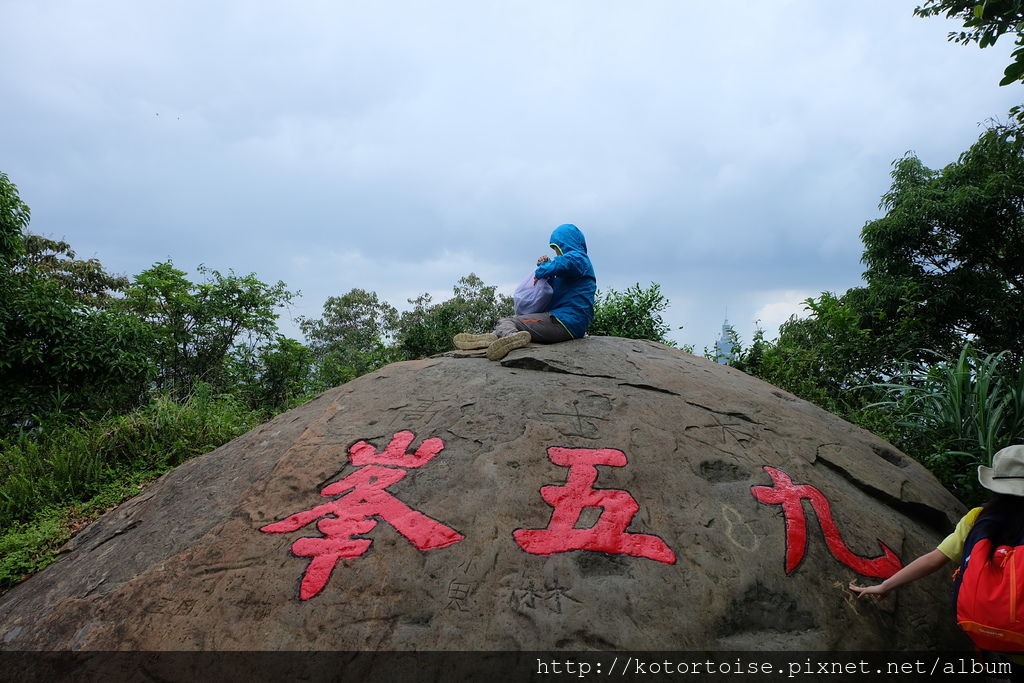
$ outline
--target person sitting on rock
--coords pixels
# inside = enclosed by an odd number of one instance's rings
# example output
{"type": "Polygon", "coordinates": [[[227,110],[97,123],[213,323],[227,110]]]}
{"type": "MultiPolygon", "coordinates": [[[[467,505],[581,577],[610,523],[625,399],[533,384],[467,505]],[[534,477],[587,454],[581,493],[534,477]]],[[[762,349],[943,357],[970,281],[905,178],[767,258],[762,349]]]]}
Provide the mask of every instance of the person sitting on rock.
{"type": "Polygon", "coordinates": [[[552,258],[544,256],[539,259],[534,275],[539,279],[547,279],[553,289],[549,310],[545,312],[513,316],[500,319],[493,333],[477,334],[464,333],[455,335],[453,344],[460,349],[487,349],[487,358],[494,361],[503,358],[512,350],[523,347],[532,342],[547,344],[566,341],[584,336],[593,318],[596,289],[596,275],[588,255],[584,234],[573,224],[564,224],[557,227],[551,235],[550,244],[556,255],[552,258]]]}

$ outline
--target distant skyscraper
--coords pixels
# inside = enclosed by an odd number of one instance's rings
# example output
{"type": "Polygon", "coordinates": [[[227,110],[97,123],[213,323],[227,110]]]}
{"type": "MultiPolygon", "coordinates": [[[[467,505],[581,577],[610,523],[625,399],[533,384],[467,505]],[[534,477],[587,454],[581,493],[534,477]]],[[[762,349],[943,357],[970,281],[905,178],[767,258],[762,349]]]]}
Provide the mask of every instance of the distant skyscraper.
{"type": "Polygon", "coordinates": [[[732,330],[731,326],[726,318],[723,322],[721,335],[716,344],[716,362],[720,364],[726,364],[734,358],[734,347],[731,336],[732,330]]]}

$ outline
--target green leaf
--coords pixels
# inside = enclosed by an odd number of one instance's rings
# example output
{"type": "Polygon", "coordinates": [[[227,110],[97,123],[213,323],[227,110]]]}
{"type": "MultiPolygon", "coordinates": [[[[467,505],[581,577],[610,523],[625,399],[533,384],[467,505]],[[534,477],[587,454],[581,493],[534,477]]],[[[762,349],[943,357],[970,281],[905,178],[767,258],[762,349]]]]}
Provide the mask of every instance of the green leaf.
{"type": "Polygon", "coordinates": [[[999,86],[1005,86],[1021,79],[1024,74],[1024,61],[1016,61],[1007,67],[1004,72],[1004,78],[1000,81],[999,86]]]}

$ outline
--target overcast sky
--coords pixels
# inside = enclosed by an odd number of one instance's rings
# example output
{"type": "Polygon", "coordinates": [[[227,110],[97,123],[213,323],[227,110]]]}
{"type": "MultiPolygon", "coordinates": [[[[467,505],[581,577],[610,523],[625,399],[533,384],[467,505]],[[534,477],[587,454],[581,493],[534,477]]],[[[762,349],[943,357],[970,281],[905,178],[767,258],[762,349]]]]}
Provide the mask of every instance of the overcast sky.
{"type": "Polygon", "coordinates": [[[842,292],[862,281],[860,228],[878,215],[893,161],[911,149],[931,168],[949,164],[978,137],[981,124],[1022,101],[1020,87],[997,87],[1013,41],[982,50],[946,42],[957,22],[913,17],[914,0],[763,0],[728,4],[675,0],[355,2],[64,2],[0,0],[0,164],[32,209],[31,231],[68,240],[81,257],[98,257],[110,271],[133,276],[162,259],[192,273],[198,264],[284,282],[303,295],[282,317],[281,330],[298,338],[295,316],[319,317],[325,298],[359,287],[374,291],[400,309],[423,291],[445,299],[458,278],[471,272],[508,293],[528,273],[556,225],[570,221],[584,230],[602,289],[658,282],[672,303],[666,317],[678,342],[712,346],[726,314],[746,342],[758,319],[770,338],[804,298],[825,290],[842,292]]]}

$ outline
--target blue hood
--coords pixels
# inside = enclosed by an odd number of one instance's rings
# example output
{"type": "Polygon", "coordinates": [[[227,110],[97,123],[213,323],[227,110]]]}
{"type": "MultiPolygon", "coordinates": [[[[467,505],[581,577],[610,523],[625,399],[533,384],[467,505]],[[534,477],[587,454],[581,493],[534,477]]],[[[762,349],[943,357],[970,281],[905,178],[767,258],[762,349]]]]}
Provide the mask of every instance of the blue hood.
{"type": "Polygon", "coordinates": [[[550,244],[560,253],[549,261],[539,264],[535,271],[535,277],[547,279],[553,289],[550,312],[575,339],[584,336],[594,315],[594,305],[596,289],[596,275],[587,253],[587,248],[584,234],[573,224],[564,224],[557,227],[551,235],[550,244]]]}
{"type": "Polygon", "coordinates": [[[550,240],[550,244],[558,249],[561,255],[573,251],[579,251],[587,255],[587,248],[585,238],[582,232],[574,224],[562,224],[555,229],[552,234],[550,240]]]}

